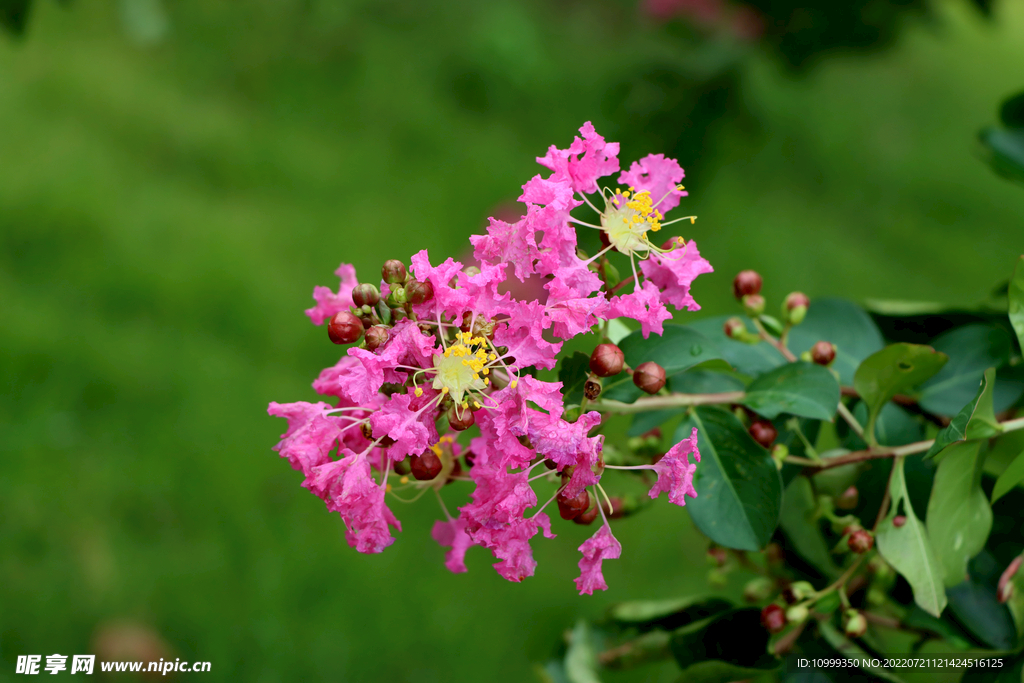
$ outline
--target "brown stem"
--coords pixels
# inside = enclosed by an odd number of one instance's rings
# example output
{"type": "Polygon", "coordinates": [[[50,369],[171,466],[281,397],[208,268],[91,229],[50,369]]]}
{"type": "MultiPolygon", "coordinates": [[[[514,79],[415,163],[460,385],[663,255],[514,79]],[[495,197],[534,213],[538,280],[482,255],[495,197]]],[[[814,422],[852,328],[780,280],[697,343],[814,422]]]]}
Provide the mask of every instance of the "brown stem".
{"type": "Polygon", "coordinates": [[[712,404],[736,403],[744,397],[744,392],[740,391],[708,394],[671,394],[664,396],[643,397],[632,403],[627,403],[611,400],[598,400],[591,403],[591,408],[598,411],[620,414],[630,414],[668,408],[712,404]]]}
{"type": "Polygon", "coordinates": [[[872,528],[872,534],[876,531],[881,522],[885,517],[887,513],[891,497],[891,484],[898,462],[894,459],[892,465],[883,496],[876,519],[872,528]]]}
{"type": "Polygon", "coordinates": [[[774,645],[774,654],[779,656],[787,654],[792,648],[810,620],[807,619],[797,625],[789,632],[780,638],[774,645]]]}
{"type": "Polygon", "coordinates": [[[765,329],[759,320],[754,317],[753,322],[758,331],[760,338],[774,347],[788,362],[796,362],[797,358],[787,347],[778,340],[770,335],[765,329]]]}

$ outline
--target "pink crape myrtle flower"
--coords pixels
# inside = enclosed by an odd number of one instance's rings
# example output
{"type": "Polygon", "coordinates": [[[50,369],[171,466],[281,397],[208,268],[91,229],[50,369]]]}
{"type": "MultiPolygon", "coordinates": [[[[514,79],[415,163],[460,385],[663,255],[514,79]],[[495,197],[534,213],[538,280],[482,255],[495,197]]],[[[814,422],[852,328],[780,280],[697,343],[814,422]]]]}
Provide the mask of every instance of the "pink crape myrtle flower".
{"type": "Polygon", "coordinates": [[[693,485],[693,479],[696,468],[696,464],[689,462],[688,454],[693,454],[695,461],[700,463],[700,454],[698,448],[698,429],[693,428],[691,436],[674,445],[653,467],[658,476],[657,482],[650,490],[649,494],[651,498],[657,498],[661,492],[667,492],[670,502],[684,507],[686,495],[692,498],[697,497],[697,493],[693,485]]]}
{"type": "Polygon", "coordinates": [[[605,522],[593,536],[582,544],[579,549],[583,556],[578,564],[581,574],[575,581],[577,588],[581,594],[592,595],[594,590],[607,590],[608,586],[602,574],[602,561],[608,559],[618,559],[621,554],[621,543],[613,536],[609,525],[605,522]]]}

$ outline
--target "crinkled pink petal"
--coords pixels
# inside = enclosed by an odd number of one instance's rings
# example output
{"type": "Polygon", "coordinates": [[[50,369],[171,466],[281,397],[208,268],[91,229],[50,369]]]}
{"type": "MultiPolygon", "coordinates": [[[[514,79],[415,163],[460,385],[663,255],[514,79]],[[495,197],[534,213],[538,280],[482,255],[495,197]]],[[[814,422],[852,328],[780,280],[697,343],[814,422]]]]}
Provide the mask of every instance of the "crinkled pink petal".
{"type": "Polygon", "coordinates": [[[588,433],[602,421],[598,412],[589,412],[579,417],[577,421],[571,423],[555,416],[533,411],[528,422],[528,435],[537,453],[551,459],[560,466],[574,465],[582,462],[595,463],[603,443],[601,436],[589,437],[588,433]]]}
{"type": "Polygon", "coordinates": [[[691,240],[683,246],[662,254],[652,253],[650,258],[641,261],[640,267],[647,281],[654,283],[661,292],[661,299],[680,310],[698,311],[700,307],[690,294],[690,285],[701,274],[714,272],[708,261],[701,257],[695,242],[691,240]]]}
{"type": "Polygon", "coordinates": [[[494,453],[494,462],[504,466],[515,468],[527,466],[536,456],[535,452],[522,444],[518,439],[508,428],[507,422],[501,421],[501,429],[500,433],[493,417],[497,411],[484,410],[476,413],[476,424],[480,430],[482,436],[473,440],[472,447],[474,453],[480,453],[483,447],[494,453]]]}
{"type": "Polygon", "coordinates": [[[318,394],[338,397],[344,406],[356,406],[362,403],[354,400],[351,394],[352,383],[364,380],[366,372],[358,358],[351,356],[343,356],[336,365],[322,370],[317,379],[311,384],[318,394]]]}
{"type": "Polygon", "coordinates": [[[454,573],[463,573],[468,571],[464,560],[467,550],[474,544],[465,530],[465,521],[461,519],[454,519],[446,522],[436,521],[431,532],[432,537],[440,546],[450,548],[446,553],[445,567],[454,573]]]}
{"type": "Polygon", "coordinates": [[[328,404],[321,402],[314,404],[299,402],[284,404],[270,402],[267,414],[288,419],[288,427],[281,440],[274,448],[283,457],[287,458],[292,467],[307,476],[315,467],[330,461],[330,452],[334,447],[340,434],[343,423],[340,418],[326,413],[332,409],[328,404]]]}
{"type": "Polygon", "coordinates": [[[422,250],[411,257],[413,275],[421,282],[429,281],[433,287],[433,297],[429,300],[413,307],[419,318],[431,321],[436,320],[438,313],[446,314],[453,317],[460,316],[462,312],[468,309],[470,304],[470,296],[466,291],[454,285],[464,266],[450,258],[435,267],[430,265],[427,250],[422,250]]]}
{"type": "Polygon", "coordinates": [[[637,192],[648,191],[656,209],[664,214],[679,205],[681,198],[689,195],[686,191],[678,190],[677,186],[684,176],[684,172],[676,160],[667,158],[662,154],[652,154],[632,164],[629,170],[621,173],[617,182],[635,188],[637,192]]]}
{"type": "Polygon", "coordinates": [[[384,372],[385,368],[390,369],[392,364],[373,352],[357,347],[353,347],[348,350],[348,354],[359,361],[359,365],[353,365],[345,369],[341,381],[345,382],[351,400],[358,404],[369,402],[375,398],[383,385],[385,380],[384,372]]]}
{"type": "Polygon", "coordinates": [[[619,170],[619,162],[617,157],[619,150],[619,143],[606,143],[603,137],[598,134],[591,123],[587,122],[580,129],[583,139],[576,136],[568,149],[560,150],[554,146],[550,147],[546,155],[537,159],[540,164],[554,171],[552,180],[570,180],[574,191],[587,194],[598,191],[596,180],[619,170]]]}
{"type": "Polygon", "coordinates": [[[689,463],[688,454],[692,453],[696,461],[700,462],[700,454],[698,448],[698,430],[693,428],[691,436],[674,445],[654,466],[658,476],[656,483],[650,490],[649,494],[651,498],[657,498],[661,492],[668,492],[670,502],[681,506],[685,505],[686,496],[693,498],[698,496],[692,482],[697,465],[689,463]]]}
{"type": "Polygon", "coordinates": [[[550,323],[545,314],[545,306],[537,302],[513,302],[505,308],[509,318],[496,328],[494,334],[494,346],[506,346],[509,350],[507,354],[516,360],[511,365],[519,368],[534,366],[542,368],[554,368],[555,358],[561,347],[561,343],[555,344],[542,339],[544,330],[550,323]]]}
{"type": "Polygon", "coordinates": [[[660,293],[657,286],[652,282],[645,280],[641,289],[611,299],[608,312],[608,318],[627,317],[640,321],[643,338],[647,338],[651,332],[661,335],[663,331],[663,322],[672,317],[660,298],[660,293]]]}
{"type": "Polygon", "coordinates": [[[437,411],[424,406],[411,406],[414,397],[412,393],[403,394],[395,393],[370,418],[373,436],[376,440],[387,435],[396,442],[387,449],[389,457],[394,461],[400,461],[408,455],[418,455],[422,453],[438,439],[434,423],[437,411]]]}
{"type": "MultiPolygon", "coordinates": [[[[535,536],[541,526],[535,518],[520,519],[513,523],[492,534],[490,547],[494,556],[502,561],[493,565],[497,572],[506,579],[513,582],[518,582],[533,575],[536,565],[529,542],[531,538],[535,536]]],[[[550,521],[547,528],[550,529],[550,521]]]]}
{"type": "Polygon", "coordinates": [[[577,589],[583,594],[592,595],[594,590],[607,590],[607,586],[602,573],[602,561],[608,559],[616,559],[620,557],[621,551],[621,545],[612,534],[607,522],[589,539],[582,544],[579,549],[583,556],[578,565],[582,574],[575,580],[577,589]]]}
{"type": "Polygon", "coordinates": [[[354,266],[343,263],[335,272],[341,280],[339,290],[336,294],[329,287],[315,286],[313,296],[318,305],[305,311],[306,315],[310,318],[315,325],[320,325],[326,320],[332,317],[338,312],[347,310],[353,305],[352,296],[352,291],[358,283],[354,266]]]}
{"type": "Polygon", "coordinates": [[[490,217],[486,235],[471,235],[470,240],[474,248],[474,257],[482,264],[512,263],[515,274],[522,282],[534,272],[533,265],[539,254],[534,233],[536,229],[534,223],[524,218],[512,224],[490,217]]]}
{"type": "Polygon", "coordinates": [[[584,203],[575,199],[572,184],[566,179],[544,179],[540,175],[536,175],[523,186],[523,194],[518,198],[519,202],[552,208],[558,211],[568,212],[584,203]]]}
{"type": "Polygon", "coordinates": [[[499,293],[498,289],[505,281],[505,274],[506,262],[495,265],[481,264],[479,273],[472,275],[462,272],[459,277],[460,286],[469,296],[468,310],[471,315],[493,318],[504,311],[510,303],[512,297],[507,293],[499,293]]]}

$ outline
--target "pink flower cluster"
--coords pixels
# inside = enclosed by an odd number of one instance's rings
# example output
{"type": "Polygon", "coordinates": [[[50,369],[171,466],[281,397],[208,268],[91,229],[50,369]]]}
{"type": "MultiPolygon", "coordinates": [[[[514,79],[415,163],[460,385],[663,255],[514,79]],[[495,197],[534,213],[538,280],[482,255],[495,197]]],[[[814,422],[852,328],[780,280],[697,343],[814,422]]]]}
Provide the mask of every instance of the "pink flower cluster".
{"type": "MultiPolygon", "coordinates": [[[[318,325],[348,310],[376,328],[375,341],[351,346],[337,364],[322,371],[312,387],[332,402],[270,404],[269,414],[288,419],[288,428],[275,450],[306,477],[302,484],[344,520],[347,542],[361,552],[376,553],[393,543],[391,529],[402,529],[386,501],[389,496],[436,494],[446,519],[437,522],[431,535],[448,550],[445,564],[453,573],[466,571],[464,556],[472,545],[491,550],[500,575],[515,582],[532,575],[536,566],[529,541],[539,533],[554,538],[545,508],[553,500],[570,500],[590,488],[604,524],[581,548],[579,592],[607,588],[601,572],[601,560],[619,557],[621,546],[613,536],[599,494],[604,464],[600,412],[565,409],[561,383],[536,379],[536,369],[554,369],[563,342],[615,317],[638,320],[644,335],[660,334],[670,306],[697,311],[689,286],[698,275],[712,270],[693,243],[675,237],[659,247],[647,235],[662,228],[663,213],[675,208],[686,194],[678,184],[684,173],[675,160],[651,154],[617,176],[624,188],[601,188],[597,180],[619,171],[617,143],[606,143],[588,122],[566,150],[553,147],[538,161],[552,173],[527,181],[520,199],[527,213],[515,224],[492,219],[486,234],[470,237],[479,266],[466,266],[450,258],[433,266],[425,250],[413,255],[406,282],[380,282],[381,306],[391,306],[391,314],[356,306],[352,295],[358,284],[353,266],[343,264],[337,272],[342,284],[337,292],[321,286],[314,289],[315,306],[305,312],[318,325]],[[509,269],[517,278],[540,277],[545,283],[547,300],[517,300],[502,289],[509,269]],[[627,256],[633,276],[617,287],[609,287],[600,267],[612,250],[627,256]],[[439,489],[451,480],[476,484],[469,501],[452,516],[441,498],[439,489]],[[600,229],[606,248],[589,258],[577,247],[577,226],[600,229]],[[570,214],[585,202],[597,209],[602,225],[586,225],[570,214]],[[539,507],[534,481],[557,481],[555,493],[539,507]],[[476,433],[465,445],[457,443],[467,426],[476,433]],[[406,298],[414,283],[421,296],[406,298]],[[598,193],[599,210],[586,195],[598,193]],[[630,283],[632,292],[612,292],[630,283]],[[428,460],[435,468],[423,475],[428,460]]],[[[622,469],[650,469],[658,475],[650,496],[666,491],[671,502],[681,505],[696,494],[689,454],[699,460],[696,430],[655,464],[622,469]]]]}

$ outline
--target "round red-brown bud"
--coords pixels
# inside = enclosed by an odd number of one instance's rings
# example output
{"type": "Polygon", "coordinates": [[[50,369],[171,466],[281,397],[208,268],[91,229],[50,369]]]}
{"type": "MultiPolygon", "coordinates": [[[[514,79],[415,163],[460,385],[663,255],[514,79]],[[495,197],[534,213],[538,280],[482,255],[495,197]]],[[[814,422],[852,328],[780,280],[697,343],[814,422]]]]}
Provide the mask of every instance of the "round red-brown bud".
{"type": "Polygon", "coordinates": [[[405,287],[406,297],[407,301],[413,304],[421,304],[431,300],[434,295],[434,289],[432,284],[428,281],[419,282],[414,280],[405,287]]]}
{"type": "Polygon", "coordinates": [[[707,551],[706,556],[708,563],[718,567],[724,566],[728,560],[728,553],[725,548],[718,546],[710,546],[707,551]]]}
{"type": "Polygon", "coordinates": [[[810,302],[809,298],[801,292],[793,292],[788,295],[784,301],[783,310],[785,322],[791,325],[798,325],[803,321],[806,315],[810,302]]]}
{"type": "Polygon", "coordinates": [[[871,550],[874,544],[874,538],[869,532],[863,529],[857,529],[850,534],[848,540],[848,547],[853,553],[861,554],[871,550]]]}
{"type": "Polygon", "coordinates": [[[857,507],[859,500],[859,492],[856,486],[849,486],[835,501],[835,505],[838,509],[845,510],[851,510],[857,507]]]}
{"type": "Polygon", "coordinates": [[[764,297],[759,294],[751,294],[743,297],[741,301],[746,314],[754,318],[761,315],[764,311],[766,303],[764,297]]]}
{"type": "Polygon", "coordinates": [[[355,342],[362,336],[364,329],[362,322],[354,315],[347,311],[341,311],[334,315],[331,319],[328,325],[328,334],[331,341],[335,344],[347,344],[355,342]]]}
{"type": "Polygon", "coordinates": [[[602,388],[600,382],[596,380],[588,378],[585,382],[584,387],[584,395],[588,401],[596,400],[600,396],[602,388]]]}
{"type": "Polygon", "coordinates": [[[446,411],[450,428],[457,431],[462,431],[474,425],[475,419],[473,411],[469,407],[464,408],[460,405],[453,405],[446,411]]]}
{"type": "Polygon", "coordinates": [[[899,528],[905,525],[907,517],[902,515],[898,515],[893,518],[892,523],[894,527],[899,528]]]}
{"type": "Polygon", "coordinates": [[[665,370],[658,364],[652,361],[648,361],[639,365],[635,370],[633,374],[633,381],[636,386],[646,393],[651,394],[655,394],[666,384],[666,377],[665,370]]]}
{"type": "Polygon", "coordinates": [[[761,622],[765,629],[773,634],[782,631],[785,627],[787,622],[785,611],[778,605],[774,604],[770,604],[763,609],[761,613],[761,622]]]}
{"type": "Polygon", "coordinates": [[[736,338],[747,331],[745,324],[739,317],[728,318],[724,324],[723,329],[726,336],[730,338],[736,338]]]}
{"type": "Polygon", "coordinates": [[[584,490],[574,498],[566,499],[560,495],[556,499],[558,506],[560,516],[564,519],[568,520],[573,519],[587,510],[590,504],[589,494],[584,490]]]}
{"type": "Polygon", "coordinates": [[[608,377],[616,375],[622,371],[624,364],[624,354],[617,345],[609,343],[605,343],[597,346],[592,353],[589,363],[590,370],[596,375],[600,377],[608,377]]]}
{"type": "Polygon", "coordinates": [[[598,505],[594,505],[584,512],[581,513],[573,518],[574,523],[582,525],[590,525],[595,520],[599,513],[598,505]]]}
{"type": "Polygon", "coordinates": [[[761,445],[765,448],[770,448],[778,435],[777,430],[770,421],[764,419],[760,419],[753,422],[748,429],[751,436],[761,445]]]}
{"type": "Polygon", "coordinates": [[[389,338],[389,332],[387,328],[379,325],[371,326],[366,332],[365,337],[365,344],[367,349],[372,351],[386,343],[389,338]]]}
{"type": "Polygon", "coordinates": [[[411,473],[411,467],[409,459],[406,458],[400,461],[396,462],[395,461],[392,465],[394,472],[400,475],[407,475],[411,473]]]}
{"type": "Polygon", "coordinates": [[[832,343],[825,341],[819,341],[811,348],[811,358],[814,363],[819,365],[826,366],[830,365],[835,358],[836,352],[836,348],[832,343]]]}
{"type": "Polygon", "coordinates": [[[375,285],[367,283],[363,283],[356,286],[352,292],[352,299],[356,307],[369,306],[376,306],[380,299],[380,293],[375,285]]]}
{"type": "Polygon", "coordinates": [[[763,282],[760,274],[752,270],[744,270],[737,274],[733,282],[733,290],[735,298],[739,300],[748,295],[755,295],[760,293],[763,282]]]}
{"type": "Polygon", "coordinates": [[[434,479],[442,471],[442,463],[439,457],[431,451],[426,451],[422,455],[413,457],[410,464],[412,474],[416,480],[427,481],[434,479]]]}
{"type": "Polygon", "coordinates": [[[407,275],[406,266],[401,260],[391,259],[384,262],[382,269],[382,279],[389,284],[394,284],[403,283],[406,279],[407,275]]]}
{"type": "Polygon", "coordinates": [[[810,301],[806,294],[799,292],[791,292],[786,298],[784,303],[785,309],[791,311],[796,308],[801,306],[806,308],[810,305],[810,301]]]}

